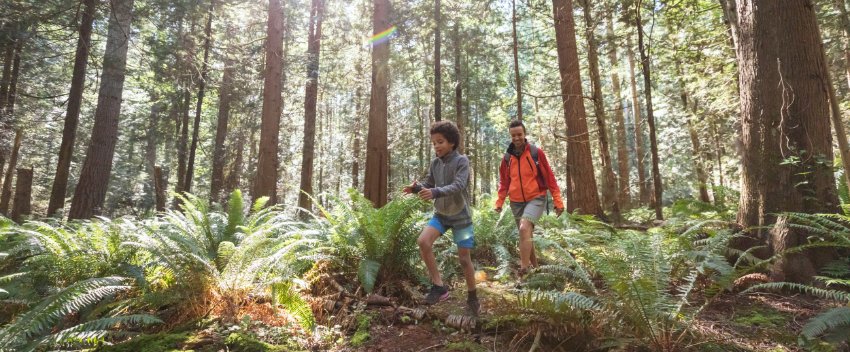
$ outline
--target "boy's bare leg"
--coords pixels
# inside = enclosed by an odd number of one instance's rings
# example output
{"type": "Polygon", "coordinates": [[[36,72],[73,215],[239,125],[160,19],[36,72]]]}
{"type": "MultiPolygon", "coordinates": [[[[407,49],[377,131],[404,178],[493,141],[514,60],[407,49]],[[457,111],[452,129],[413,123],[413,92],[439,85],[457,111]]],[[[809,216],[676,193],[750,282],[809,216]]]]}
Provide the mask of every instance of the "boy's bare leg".
{"type": "Polygon", "coordinates": [[[441,276],[437,267],[435,256],[433,252],[433,243],[441,236],[438,230],[430,226],[426,226],[422,231],[417,241],[419,247],[420,255],[427,268],[429,277],[434,285],[443,286],[441,276]]]}
{"type": "Polygon", "coordinates": [[[468,248],[458,248],[459,261],[461,265],[466,282],[467,286],[467,291],[472,291],[476,289],[475,275],[473,263],[472,262],[470,252],[472,251],[468,248]]]}
{"type": "MultiPolygon", "coordinates": [[[[532,237],[534,225],[532,222],[522,217],[519,222],[519,232],[520,266],[522,270],[526,270],[532,265],[533,245],[532,237]]],[[[536,256],[533,261],[536,262],[536,256]]]]}

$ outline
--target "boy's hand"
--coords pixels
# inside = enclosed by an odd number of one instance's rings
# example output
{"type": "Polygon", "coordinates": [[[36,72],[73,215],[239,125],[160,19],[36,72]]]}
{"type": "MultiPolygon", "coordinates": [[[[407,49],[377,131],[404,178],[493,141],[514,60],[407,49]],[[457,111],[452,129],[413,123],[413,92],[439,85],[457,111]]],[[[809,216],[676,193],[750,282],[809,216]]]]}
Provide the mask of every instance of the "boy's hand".
{"type": "Polygon", "coordinates": [[[416,183],[415,181],[411,183],[411,185],[404,187],[402,191],[404,192],[402,193],[408,194],[413,193],[413,190],[416,185],[416,183]]]}
{"type": "Polygon", "coordinates": [[[498,207],[494,209],[495,212],[499,214],[502,212],[502,207],[498,207]]]}
{"type": "Polygon", "coordinates": [[[427,189],[422,189],[422,190],[418,192],[418,196],[423,200],[429,200],[433,199],[433,194],[431,190],[432,189],[427,189]]]}
{"type": "Polygon", "coordinates": [[[564,209],[562,208],[555,208],[555,212],[557,217],[561,217],[560,216],[564,211],[564,209]]]}

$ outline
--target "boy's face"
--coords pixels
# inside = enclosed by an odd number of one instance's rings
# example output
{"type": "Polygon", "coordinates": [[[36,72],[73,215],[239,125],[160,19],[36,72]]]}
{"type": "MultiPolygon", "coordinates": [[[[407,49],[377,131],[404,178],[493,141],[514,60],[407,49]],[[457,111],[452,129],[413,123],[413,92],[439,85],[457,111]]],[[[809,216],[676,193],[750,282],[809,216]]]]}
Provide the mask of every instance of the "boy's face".
{"type": "Polygon", "coordinates": [[[509,128],[509,132],[511,137],[511,140],[514,145],[514,147],[518,149],[523,147],[525,145],[525,141],[526,137],[524,127],[520,126],[509,128]]]}
{"type": "Polygon", "coordinates": [[[432,145],[437,156],[441,157],[451,152],[454,148],[454,144],[450,143],[441,133],[430,134],[432,145]]]}

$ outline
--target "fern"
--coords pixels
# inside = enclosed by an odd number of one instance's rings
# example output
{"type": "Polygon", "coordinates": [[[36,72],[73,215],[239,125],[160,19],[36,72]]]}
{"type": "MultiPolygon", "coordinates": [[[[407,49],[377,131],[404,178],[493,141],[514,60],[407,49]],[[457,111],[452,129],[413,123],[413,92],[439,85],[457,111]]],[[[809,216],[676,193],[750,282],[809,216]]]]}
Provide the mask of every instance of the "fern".
{"type": "MultiPolygon", "coordinates": [[[[805,339],[811,340],[819,337],[837,329],[837,328],[850,326],[850,306],[844,306],[831,309],[818,315],[807,322],[801,331],[801,337],[805,339]]],[[[847,339],[846,334],[843,339],[847,339]]]]}
{"type": "Polygon", "coordinates": [[[309,304],[298,295],[293,288],[291,282],[282,282],[271,285],[272,295],[275,304],[281,304],[291,314],[296,318],[301,326],[307,331],[311,331],[315,328],[316,322],[313,313],[309,304]]]}

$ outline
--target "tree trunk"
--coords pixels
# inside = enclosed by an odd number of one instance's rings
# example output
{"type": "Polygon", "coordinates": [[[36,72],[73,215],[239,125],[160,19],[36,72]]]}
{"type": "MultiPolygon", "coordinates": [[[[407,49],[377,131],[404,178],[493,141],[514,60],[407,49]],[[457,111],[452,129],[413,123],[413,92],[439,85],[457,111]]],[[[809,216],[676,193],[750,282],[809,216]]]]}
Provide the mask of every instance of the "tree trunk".
{"type": "Polygon", "coordinates": [[[517,98],[517,109],[516,118],[521,121],[523,120],[522,95],[522,85],[519,65],[518,56],[518,46],[517,29],[516,0],[512,0],[512,32],[513,46],[512,44],[514,66],[515,82],[517,98]]]}
{"type": "Polygon", "coordinates": [[[22,28],[17,35],[18,37],[15,41],[12,68],[5,108],[1,114],[5,115],[7,120],[10,121],[13,115],[16,102],[17,92],[17,84],[19,76],[20,68],[21,55],[24,39],[24,30],[22,28]]]}
{"type": "MultiPolygon", "coordinates": [[[[715,153],[720,187],[725,187],[724,179],[723,174],[724,173],[721,159],[725,152],[721,142],[722,139],[718,130],[716,121],[712,120],[711,122],[712,130],[712,134],[714,139],[715,145],[715,153]]],[[[715,196],[715,203],[718,204],[718,200],[715,196]]],[[[720,199],[720,203],[724,202],[720,199]]]]}
{"type": "Polygon", "coordinates": [[[190,193],[193,179],[195,157],[198,143],[201,112],[205,93],[205,89],[207,78],[207,73],[209,53],[211,38],[211,28],[213,15],[214,1],[211,1],[210,5],[209,12],[204,34],[205,34],[204,53],[201,71],[201,76],[199,82],[198,96],[196,106],[192,140],[183,188],[183,192],[190,193]]]}
{"type": "Polygon", "coordinates": [[[159,123],[159,114],[163,108],[163,104],[159,102],[159,96],[156,92],[151,96],[152,105],[146,135],[145,158],[145,168],[150,178],[150,185],[147,189],[151,194],[155,204],[158,195],[157,190],[156,165],[157,128],[159,123]]]}
{"type": "Polygon", "coordinates": [[[360,78],[362,75],[363,68],[359,56],[356,71],[356,78],[357,86],[355,96],[355,108],[353,142],[353,158],[351,174],[352,182],[352,188],[357,189],[359,188],[359,179],[361,155],[360,151],[361,149],[362,111],[362,85],[360,82],[360,78]]]}
{"type": "Polygon", "coordinates": [[[224,181],[225,157],[225,142],[228,132],[228,126],[230,117],[231,103],[233,96],[233,88],[234,62],[228,61],[224,70],[221,85],[219,91],[219,107],[215,141],[214,145],[213,160],[210,190],[210,197],[211,201],[222,202],[226,199],[227,194],[221,192],[224,181]]]}
{"type": "Polygon", "coordinates": [[[632,106],[632,110],[634,121],[635,147],[636,161],[638,176],[638,186],[640,203],[644,205],[649,204],[649,185],[646,179],[644,143],[642,129],[641,107],[639,101],[639,96],[637,88],[635,68],[635,62],[633,50],[633,46],[630,34],[627,38],[628,56],[630,75],[631,98],[632,106]]]}
{"type": "Polygon", "coordinates": [[[10,37],[6,44],[5,51],[3,57],[3,70],[2,77],[0,77],[0,123],[3,117],[1,113],[4,111],[7,104],[9,86],[13,63],[15,47],[15,43],[10,37]]]}
{"type": "Polygon", "coordinates": [[[659,160],[656,136],[656,129],[653,109],[652,96],[650,60],[644,43],[644,39],[641,16],[640,15],[640,2],[635,8],[635,16],[638,35],[638,46],[640,54],[644,81],[644,88],[646,96],[647,112],[647,120],[649,128],[650,147],[652,162],[652,168],[655,216],[658,221],[663,219],[662,209],[663,203],[661,178],[659,167],[659,160]]]}
{"type": "MultiPolygon", "coordinates": [[[[816,17],[811,1],[799,0],[778,2],[767,0],[745,0],[738,4],[738,25],[741,35],[737,43],[737,57],[739,65],[742,138],[741,196],[737,220],[744,227],[750,229],[757,243],[765,244],[773,254],[806,241],[806,232],[783,225],[784,219],[777,219],[777,214],[784,212],[833,213],[838,211],[838,200],[832,168],[833,152],[829,121],[828,80],[816,17]],[[766,230],[776,223],[772,230],[766,230]]],[[[829,256],[816,255],[810,250],[797,255],[787,256],[772,268],[773,277],[778,280],[809,282],[817,269],[829,256]]]]}
{"type": "Polygon", "coordinates": [[[312,211],[312,202],[310,198],[313,194],[312,184],[313,178],[314,158],[318,89],[318,84],[320,60],[320,50],[324,9],[323,0],[312,0],[311,14],[309,22],[308,32],[307,77],[305,92],[305,104],[304,133],[300,190],[298,198],[298,206],[306,211],[300,213],[302,218],[307,218],[308,212],[312,211]]]}
{"type": "MultiPolygon", "coordinates": [[[[838,98],[835,91],[835,87],[828,66],[824,72],[828,80],[828,92],[830,101],[831,119],[838,145],[844,173],[844,180],[850,190],[850,146],[844,127],[841,115],[838,98]]],[[[848,84],[850,84],[850,56],[850,20],[843,0],[836,0],[832,3],[838,12],[842,24],[843,34],[842,42],[843,48],[845,72],[848,80],[848,84]]],[[[823,58],[824,62],[827,62],[826,57],[823,58]]],[[[821,39],[818,43],[822,43],[821,39]]]]}
{"type": "Polygon", "coordinates": [[[842,40],[844,59],[844,65],[846,78],[850,86],[850,16],[848,16],[848,12],[845,4],[845,0],[833,0],[834,7],[838,12],[843,34],[842,40]]]}
{"type": "Polygon", "coordinates": [[[727,25],[727,29],[729,33],[730,39],[731,44],[733,49],[737,46],[738,39],[740,35],[738,24],[737,13],[737,7],[736,0],[718,0],[722,9],[723,13],[724,21],[727,25]]]}
{"type": "MultiPolygon", "coordinates": [[[[175,193],[180,194],[184,192],[184,184],[186,172],[186,162],[188,151],[189,109],[191,94],[189,90],[189,82],[187,79],[183,88],[183,101],[181,106],[182,120],[180,124],[180,135],[178,139],[178,145],[177,149],[178,155],[177,178],[175,193]]],[[[178,208],[180,202],[179,198],[175,198],[173,203],[175,208],[178,208]]]]}
{"type": "Polygon", "coordinates": [[[465,144],[466,138],[464,132],[464,125],[465,127],[463,111],[462,89],[460,50],[460,46],[459,25],[457,20],[454,25],[453,33],[454,41],[454,56],[455,96],[455,110],[456,114],[455,121],[460,133],[460,137],[457,150],[460,154],[465,154],[465,144]]]}
{"type": "Polygon", "coordinates": [[[696,101],[689,102],[689,95],[684,80],[684,73],[682,69],[680,61],[676,60],[675,65],[676,72],[679,78],[680,94],[680,99],[683,105],[683,111],[685,114],[690,138],[692,145],[692,155],[694,168],[697,178],[697,186],[699,193],[699,201],[706,203],[711,203],[707,189],[707,178],[703,164],[701,145],[699,141],[698,134],[691,119],[689,110],[693,110],[693,116],[696,118],[698,110],[696,101]]]}
{"type": "Polygon", "coordinates": [[[611,212],[612,217],[615,222],[619,222],[621,220],[619,203],[617,195],[617,182],[614,173],[610,153],[608,134],[608,130],[605,113],[604,100],[602,93],[601,79],[599,71],[597,45],[595,35],[594,20],[591,14],[592,9],[588,0],[582,0],[582,5],[586,27],[586,35],[588,55],[588,59],[594,110],[596,120],[602,171],[602,199],[603,207],[611,212]]]}
{"type": "Polygon", "coordinates": [[[623,107],[620,82],[620,77],[616,67],[618,61],[616,36],[614,35],[613,22],[610,12],[607,17],[607,33],[610,49],[608,53],[611,66],[612,64],[611,75],[612,87],[614,92],[615,102],[615,116],[616,122],[617,144],[618,177],[619,179],[617,192],[619,204],[623,209],[627,209],[631,201],[630,193],[629,156],[623,107]]]}
{"type": "Polygon", "coordinates": [[[14,203],[10,218],[14,221],[20,223],[23,216],[31,214],[31,193],[33,174],[33,168],[27,169],[17,169],[17,177],[15,191],[14,203]]]}
{"type": "Polygon", "coordinates": [[[0,194],[0,214],[7,215],[9,214],[9,208],[12,195],[12,183],[17,164],[20,146],[21,146],[22,132],[19,128],[16,132],[13,147],[10,155],[9,164],[4,180],[2,191],[0,194]]]}
{"type": "Polygon", "coordinates": [[[567,158],[569,171],[567,199],[567,211],[572,212],[577,209],[583,214],[588,214],[604,217],[599,200],[591,155],[581,81],[574,22],[572,0],[553,0],[553,7],[559,70],[561,81],[561,91],[564,114],[568,136],[568,154],[567,158]]]}
{"type": "Polygon", "coordinates": [[[3,173],[5,164],[5,156],[1,149],[0,152],[0,197],[2,197],[2,181],[4,177],[3,173]]]}
{"type": "Polygon", "coordinates": [[[434,91],[434,97],[435,101],[434,105],[435,113],[435,121],[441,121],[441,23],[441,4],[440,0],[435,0],[434,19],[435,17],[435,33],[434,62],[434,72],[435,76],[434,91]]]}
{"type": "Polygon", "coordinates": [[[153,175],[154,181],[156,212],[164,212],[165,210],[167,179],[164,177],[161,166],[155,166],[153,175]]]}
{"type": "Polygon", "coordinates": [[[112,4],[112,16],[110,16],[106,47],[103,62],[103,70],[91,138],[69,214],[69,219],[86,219],[102,213],[112,167],[115,146],[118,138],[118,125],[124,81],[131,20],[134,0],[114,0],[112,4]]]}
{"type": "Polygon", "coordinates": [[[282,58],[283,34],[282,8],[280,0],[269,0],[266,49],[262,115],[260,142],[258,156],[257,169],[254,187],[253,198],[258,199],[265,196],[269,198],[268,205],[277,204],[277,170],[279,165],[278,150],[279,130],[282,107],[281,87],[282,71],[282,58]]]}
{"type": "MultiPolygon", "coordinates": [[[[369,119],[369,128],[367,138],[367,150],[364,186],[364,196],[372,202],[375,207],[381,207],[387,203],[388,192],[389,158],[387,135],[388,107],[387,98],[390,75],[388,62],[389,58],[389,40],[374,44],[372,52],[372,72],[369,119]]],[[[373,34],[377,34],[391,27],[390,20],[391,7],[389,0],[373,0],[374,7],[373,18],[373,34]]]]}
{"type": "Polygon", "coordinates": [[[237,140],[236,149],[235,147],[236,156],[231,166],[230,171],[226,179],[224,188],[225,190],[224,194],[229,194],[233,191],[239,188],[240,176],[242,171],[243,155],[245,140],[245,135],[241,133],[237,140]]]}

